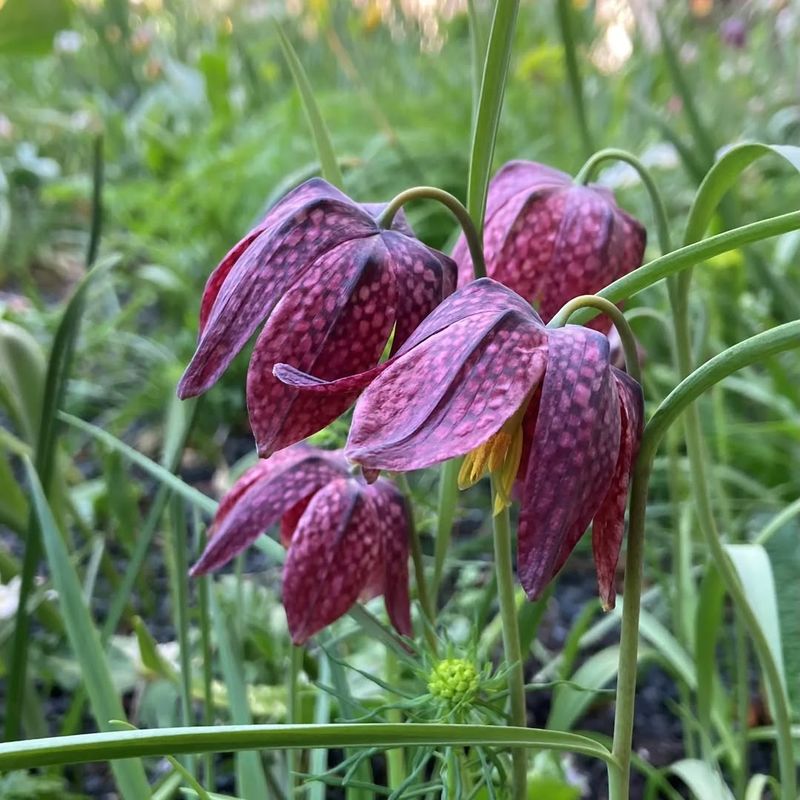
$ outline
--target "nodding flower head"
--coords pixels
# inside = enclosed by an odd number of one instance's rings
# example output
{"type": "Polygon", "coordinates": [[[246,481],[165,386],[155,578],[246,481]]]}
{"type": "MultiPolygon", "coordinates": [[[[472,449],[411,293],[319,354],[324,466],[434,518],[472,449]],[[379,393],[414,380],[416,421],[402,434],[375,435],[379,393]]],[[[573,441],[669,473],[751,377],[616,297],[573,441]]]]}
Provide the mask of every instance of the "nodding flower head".
{"type": "Polygon", "coordinates": [[[280,361],[333,380],[377,365],[393,330],[395,350],[402,345],[417,326],[455,287],[456,269],[453,260],[416,240],[401,213],[388,231],[375,221],[385,206],[378,204],[359,205],[322,179],[312,179],[292,191],[270,211],[262,222],[231,250],[207,280],[200,311],[200,334],[197,349],[179,384],[178,395],[183,398],[200,394],[211,388],[262,323],[266,321],[253,350],[247,376],[247,402],[250,421],[260,455],[265,457],[322,429],[352,405],[356,394],[324,399],[302,395],[273,378],[273,366],[280,361]]]}
{"type": "MultiPolygon", "coordinates": [[[[588,328],[573,325],[551,330],[520,296],[489,278],[470,283],[447,299],[424,321],[393,359],[359,378],[365,389],[356,406],[345,454],[372,475],[380,470],[409,471],[459,456],[466,456],[460,477],[461,486],[470,485],[487,472],[493,473],[498,490],[496,512],[511,502],[515,490],[521,504],[518,543],[518,575],[529,597],[536,598],[562,566],[589,525],[593,521],[593,545],[601,599],[606,607],[614,606],[614,577],[623,535],[624,513],[630,474],[642,432],[643,403],[640,385],[611,365],[608,337],[588,328]]],[[[279,365],[275,373],[294,387],[326,396],[351,388],[357,379],[328,383],[279,365]]]]}
{"type": "Polygon", "coordinates": [[[282,542],[288,549],[283,572],[283,600],[292,641],[299,645],[347,612],[355,602],[383,594],[388,616],[400,634],[411,635],[410,604],[408,590],[408,541],[410,521],[404,497],[389,480],[381,479],[370,485],[359,478],[351,477],[342,453],[325,451],[299,444],[260,462],[243,474],[223,498],[212,525],[207,546],[190,573],[197,576],[218,569],[243,550],[271,525],[280,521],[282,542]]]}
{"type": "MultiPolygon", "coordinates": [[[[583,186],[575,183],[569,175],[544,165],[525,161],[512,161],[503,166],[491,181],[488,192],[484,236],[485,257],[488,276],[508,286],[536,307],[545,323],[569,300],[582,294],[594,294],[611,282],[641,265],[647,234],[641,224],[618,207],[611,191],[599,186],[583,186]]],[[[466,241],[462,234],[454,248],[453,257],[459,266],[459,287],[473,280],[473,267],[466,241]]],[[[607,317],[597,317],[592,326],[605,332],[611,324],[607,317]]]]}

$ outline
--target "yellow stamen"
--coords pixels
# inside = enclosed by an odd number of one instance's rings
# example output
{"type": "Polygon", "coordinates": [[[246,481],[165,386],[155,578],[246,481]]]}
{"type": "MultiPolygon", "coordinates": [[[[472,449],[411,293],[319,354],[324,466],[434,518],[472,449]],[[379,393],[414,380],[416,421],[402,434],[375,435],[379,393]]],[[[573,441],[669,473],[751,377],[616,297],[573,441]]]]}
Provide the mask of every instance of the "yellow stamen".
{"type": "Polygon", "coordinates": [[[458,485],[462,490],[473,485],[487,472],[494,474],[496,493],[493,512],[496,515],[511,504],[511,494],[520,463],[523,445],[522,422],[529,400],[526,400],[514,414],[505,422],[501,428],[486,441],[466,455],[458,476],[458,485]]]}

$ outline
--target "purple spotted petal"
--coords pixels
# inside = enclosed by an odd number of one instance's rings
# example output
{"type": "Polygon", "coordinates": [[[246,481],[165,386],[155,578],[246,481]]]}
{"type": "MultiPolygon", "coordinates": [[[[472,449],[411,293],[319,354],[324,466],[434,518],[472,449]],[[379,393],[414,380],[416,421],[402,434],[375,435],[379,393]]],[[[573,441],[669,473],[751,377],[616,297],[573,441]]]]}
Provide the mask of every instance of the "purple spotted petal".
{"type": "Polygon", "coordinates": [[[347,474],[347,467],[340,455],[303,447],[297,451],[279,455],[274,464],[271,460],[260,462],[245,473],[234,485],[227,496],[223,499],[211,528],[209,541],[203,553],[191,570],[191,575],[201,575],[221,567],[251,544],[262,533],[295,505],[331,481],[347,474]]]}
{"type": "Polygon", "coordinates": [[[304,205],[292,215],[265,229],[250,245],[231,268],[214,302],[197,349],[178,386],[179,397],[185,398],[205,392],[215,382],[259,326],[270,314],[284,293],[322,256],[345,242],[373,235],[377,232],[375,222],[353,203],[323,198],[304,205]]]}
{"type": "MultiPolygon", "coordinates": [[[[484,255],[489,276],[512,288],[527,298],[532,296],[522,291],[523,285],[516,285],[500,257],[510,231],[520,217],[524,209],[541,197],[572,185],[572,179],[567,174],[541,164],[522,161],[512,161],[502,167],[490,182],[484,228],[484,255]]],[[[473,262],[463,233],[458,240],[452,254],[459,267],[458,286],[464,286],[473,279],[473,262]]],[[[526,217],[527,236],[546,248],[549,229],[543,224],[534,223],[526,217]]]]}
{"type": "Polygon", "coordinates": [[[283,570],[283,600],[292,641],[299,645],[346,613],[356,601],[368,582],[381,555],[381,541],[374,506],[356,479],[341,479],[328,484],[314,496],[296,528],[283,570]]]}
{"type": "Polygon", "coordinates": [[[296,369],[306,370],[327,379],[360,372],[377,364],[395,321],[396,291],[389,255],[379,236],[347,242],[328,252],[308,269],[303,279],[283,297],[258,338],[248,370],[247,391],[248,410],[259,453],[263,457],[304,438],[331,423],[355,401],[357,391],[326,398],[299,392],[275,378],[272,371],[277,361],[288,362],[296,369]]]}
{"type": "Polygon", "coordinates": [[[613,609],[615,602],[615,589],[614,580],[624,532],[624,517],[631,472],[639,448],[643,425],[643,399],[640,385],[626,374],[614,369],[613,373],[616,390],[619,398],[621,421],[621,434],[619,452],[610,487],[594,519],[592,529],[592,541],[601,601],[605,609],[613,609]]]}
{"type": "Polygon", "coordinates": [[[332,185],[321,179],[316,178],[305,182],[288,193],[268,212],[262,221],[231,249],[219,265],[212,273],[207,282],[203,294],[200,313],[199,332],[202,335],[212,308],[222,285],[236,262],[249,246],[265,229],[284,221],[308,202],[327,198],[347,201],[346,196],[332,185]]]}
{"type": "Polygon", "coordinates": [[[426,317],[447,297],[454,291],[457,271],[455,263],[452,259],[412,238],[388,230],[382,236],[385,246],[391,254],[398,295],[397,322],[392,350],[396,353],[426,317]]]}
{"type": "MultiPolygon", "coordinates": [[[[484,233],[484,245],[488,275],[513,289],[538,308],[544,320],[548,322],[566,301],[581,294],[594,293],[641,264],[646,239],[644,227],[617,206],[612,192],[602,187],[577,185],[567,175],[537,164],[513,161],[501,170],[490,184],[484,233]]],[[[452,254],[459,265],[459,285],[463,286],[472,279],[472,263],[462,236],[452,254]]],[[[606,317],[597,317],[592,326],[605,331],[611,323],[606,317]]]]}
{"type": "Polygon", "coordinates": [[[364,492],[369,496],[374,505],[376,516],[382,535],[382,555],[380,567],[380,590],[374,594],[382,593],[389,618],[395,628],[402,634],[408,636],[412,635],[409,592],[409,574],[408,569],[410,522],[406,499],[390,481],[380,478],[373,484],[364,488],[364,492]]]}
{"type": "Polygon", "coordinates": [[[451,324],[401,355],[365,390],[356,406],[346,452],[350,459],[371,469],[408,470],[421,468],[467,452],[488,439],[522,405],[538,382],[545,365],[545,336],[532,315],[511,310],[472,315],[451,324]]]}
{"type": "Polygon", "coordinates": [[[526,302],[515,293],[498,282],[486,278],[474,282],[457,291],[440,304],[416,329],[392,359],[361,374],[333,381],[325,381],[284,364],[278,364],[274,370],[275,376],[287,385],[307,391],[322,394],[349,393],[363,388],[394,363],[396,359],[409,352],[430,337],[445,330],[451,324],[477,315],[500,314],[506,311],[516,311],[524,318],[528,318],[532,326],[539,326],[543,332],[544,327],[539,318],[526,302]]]}
{"type": "Polygon", "coordinates": [[[541,391],[538,414],[524,487],[519,527],[518,572],[522,585],[529,597],[536,598],[560,568],[596,513],[609,488],[618,453],[620,434],[620,411],[609,362],[609,344],[605,336],[585,328],[571,325],[549,332],[547,368],[541,391]]]}

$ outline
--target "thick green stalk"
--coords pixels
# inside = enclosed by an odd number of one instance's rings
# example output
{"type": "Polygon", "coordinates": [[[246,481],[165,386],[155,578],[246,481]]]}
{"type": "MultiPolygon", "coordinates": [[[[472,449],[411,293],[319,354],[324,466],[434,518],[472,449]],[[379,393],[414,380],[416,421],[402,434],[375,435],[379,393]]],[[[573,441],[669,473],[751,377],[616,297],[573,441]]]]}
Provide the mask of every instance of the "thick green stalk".
{"type": "MultiPolygon", "coordinates": [[[[302,667],[304,648],[290,645],[290,663],[287,678],[287,724],[297,724],[300,720],[301,713],[298,680],[302,667]]],[[[287,765],[287,789],[286,793],[288,798],[294,798],[297,787],[297,775],[299,767],[299,750],[290,749],[286,751],[287,765]]]]}
{"type": "MultiPolygon", "coordinates": [[[[512,541],[508,508],[493,516],[495,569],[497,577],[499,602],[503,629],[504,653],[508,668],[508,684],[510,703],[510,719],[512,726],[525,727],[527,723],[523,665],[514,593],[514,579],[512,549],[512,541]]],[[[513,749],[512,754],[512,767],[513,781],[512,796],[513,800],[524,800],[527,795],[526,785],[527,775],[527,757],[524,749],[513,749]]],[[[492,497],[493,505],[497,491],[492,478],[492,497]]]]}
{"type": "MultiPolygon", "coordinates": [[[[388,783],[389,788],[396,789],[401,786],[407,776],[404,751],[398,747],[387,751],[388,783]]],[[[401,666],[396,656],[391,650],[387,649],[385,657],[386,681],[388,686],[393,686],[399,683],[401,678],[401,666]]],[[[387,720],[391,723],[403,723],[403,714],[400,708],[391,708],[386,711],[387,720]]],[[[395,702],[399,699],[397,695],[391,695],[386,701],[390,703],[395,702]]]]}
{"type": "MultiPolygon", "coordinates": [[[[636,680],[639,620],[641,596],[647,487],[656,451],[667,430],[706,391],[734,372],[777,353],[800,347],[800,320],[780,326],[745,340],[711,359],[682,380],[661,404],[646,426],[632,479],[629,521],[628,546],[626,556],[625,600],[623,611],[613,746],[614,761],[609,769],[610,800],[628,800],[636,680]]],[[[773,702],[781,773],[781,800],[795,800],[795,782],[791,725],[780,675],[767,641],[714,528],[709,506],[706,495],[698,494],[701,504],[698,514],[712,554],[757,652],[773,702]]]]}
{"type": "Polygon", "coordinates": [[[476,278],[487,276],[481,240],[479,233],[472,218],[463,204],[452,194],[436,187],[426,186],[420,186],[408,189],[395,196],[387,205],[378,220],[380,226],[387,229],[391,227],[394,218],[398,211],[407,203],[414,200],[424,199],[435,200],[447,208],[454,216],[463,230],[471,255],[476,278]]]}
{"type": "Polygon", "coordinates": [[[556,0],[557,19],[562,42],[569,84],[570,95],[583,147],[585,153],[589,154],[595,149],[588,123],[582,80],[578,63],[571,16],[572,12],[572,3],[568,0],[556,0]]]}

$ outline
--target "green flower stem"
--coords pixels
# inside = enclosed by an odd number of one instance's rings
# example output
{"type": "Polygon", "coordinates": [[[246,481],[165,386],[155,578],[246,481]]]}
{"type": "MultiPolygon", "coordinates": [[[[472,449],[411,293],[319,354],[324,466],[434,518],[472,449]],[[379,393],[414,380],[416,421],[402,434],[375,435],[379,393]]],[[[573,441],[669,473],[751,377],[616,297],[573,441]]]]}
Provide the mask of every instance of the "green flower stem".
{"type": "MultiPolygon", "coordinates": [[[[292,724],[299,723],[301,716],[301,711],[298,680],[303,661],[304,648],[290,645],[290,662],[287,680],[287,723],[292,724]]],[[[297,787],[297,775],[299,767],[298,750],[289,748],[286,752],[287,774],[287,797],[294,798],[297,787]]]]}
{"type": "Polygon", "coordinates": [[[567,70],[571,98],[583,146],[585,152],[590,153],[595,149],[589,128],[586,111],[582,80],[578,63],[571,18],[572,10],[572,3],[568,0],[556,0],[557,16],[567,70]]]}
{"type": "MultiPolygon", "coordinates": [[[[395,790],[402,785],[407,776],[404,750],[400,748],[394,748],[387,751],[386,755],[388,776],[388,787],[395,790]]],[[[386,680],[387,685],[392,686],[400,684],[402,669],[397,657],[392,651],[387,649],[385,658],[386,680]]],[[[390,723],[402,724],[403,720],[403,714],[400,708],[387,709],[386,715],[387,719],[390,723]]],[[[397,695],[391,695],[388,699],[389,704],[400,699],[397,695]]]]}
{"type": "MultiPolygon", "coordinates": [[[[792,212],[730,230],[676,250],[651,261],[608,285],[597,294],[615,303],[628,299],[663,279],[723,253],[731,251],[748,244],[800,229],[800,212],[792,212]]],[[[600,313],[593,309],[586,309],[577,315],[573,322],[583,325],[600,313]]]]}
{"type": "Polygon", "coordinates": [[[614,304],[602,297],[595,295],[581,295],[567,302],[550,321],[548,328],[554,328],[563,327],[574,312],[587,307],[597,309],[611,318],[620,336],[625,356],[627,372],[636,381],[641,384],[641,373],[635,339],[632,331],[622,311],[614,304]]]}
{"type": "MultiPolygon", "coordinates": [[[[614,761],[609,769],[610,800],[628,800],[637,665],[638,629],[641,596],[647,490],[649,478],[657,448],[668,429],[703,393],[736,371],[780,352],[800,347],[800,320],[771,329],[745,340],[711,359],[682,380],[661,404],[646,426],[632,479],[625,581],[625,602],[623,608],[613,750],[614,761]]],[[[765,680],[773,700],[781,775],[781,800],[795,800],[796,788],[792,743],[792,731],[780,675],[768,643],[714,527],[706,494],[700,493],[698,515],[712,555],[752,640],[763,669],[765,680]]]]}
{"type": "Polygon", "coordinates": [[[423,552],[419,532],[414,520],[410,486],[404,473],[398,473],[397,481],[406,497],[406,505],[409,516],[410,538],[409,542],[414,569],[418,600],[424,617],[423,625],[426,642],[432,653],[437,654],[437,644],[434,631],[435,625],[435,611],[429,591],[425,571],[423,552]]]}
{"type": "Polygon", "coordinates": [[[458,487],[457,480],[462,461],[459,457],[443,463],[440,474],[434,558],[434,569],[430,584],[430,591],[434,604],[437,600],[444,566],[452,535],[452,531],[458,498],[458,487]]]}
{"type": "Polygon", "coordinates": [[[632,154],[620,149],[608,148],[597,152],[588,159],[575,178],[575,182],[584,185],[589,183],[599,165],[605,161],[622,161],[633,167],[640,177],[650,197],[653,212],[655,219],[659,246],[663,255],[672,251],[666,212],[663,199],[651,174],[641,161],[632,154]]]}
{"type": "Polygon", "coordinates": [[[486,271],[481,238],[471,216],[463,204],[453,195],[439,188],[428,186],[420,186],[403,191],[392,199],[378,219],[378,224],[385,229],[390,228],[396,214],[405,204],[413,200],[425,199],[434,200],[445,206],[454,216],[463,230],[471,255],[476,278],[485,277],[486,271]]]}
{"type": "Polygon", "coordinates": [[[0,743],[0,771],[171,754],[299,748],[395,747],[444,746],[448,745],[539,748],[585,755],[613,764],[613,757],[606,747],[590,738],[566,732],[493,725],[445,724],[338,723],[325,725],[225,725],[110,732],[35,739],[0,743]]]}
{"type": "MultiPolygon", "coordinates": [[[[495,566],[497,578],[500,609],[503,626],[503,639],[505,659],[508,667],[508,683],[510,702],[510,720],[513,726],[525,727],[527,723],[522,656],[514,593],[514,579],[512,553],[512,541],[508,508],[493,516],[495,566]]],[[[526,799],[527,759],[524,749],[513,749],[512,754],[513,779],[512,800],[522,800],[526,799]]],[[[497,491],[492,477],[492,498],[493,504],[497,491]]]]}

